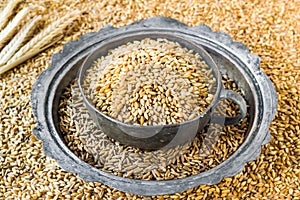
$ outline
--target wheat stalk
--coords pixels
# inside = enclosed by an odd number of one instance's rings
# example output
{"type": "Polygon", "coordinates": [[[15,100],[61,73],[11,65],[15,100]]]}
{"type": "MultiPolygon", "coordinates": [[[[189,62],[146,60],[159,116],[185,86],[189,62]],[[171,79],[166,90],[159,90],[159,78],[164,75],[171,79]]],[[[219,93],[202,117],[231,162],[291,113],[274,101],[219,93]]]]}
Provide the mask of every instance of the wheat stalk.
{"type": "Polygon", "coordinates": [[[76,17],[80,15],[81,11],[73,11],[72,13],[65,16],[54,22],[48,26],[37,35],[28,42],[15,53],[6,64],[7,65],[0,66],[0,74],[1,74],[18,65],[42,51],[51,46],[63,37],[63,31],[66,27],[68,25],[75,20],[76,17]]]}
{"type": "Polygon", "coordinates": [[[0,49],[4,46],[7,41],[13,36],[21,24],[22,20],[26,17],[25,16],[29,14],[30,10],[29,8],[24,8],[19,12],[18,12],[16,16],[14,18],[0,33],[0,49]]]}
{"type": "Polygon", "coordinates": [[[12,15],[13,11],[16,7],[21,1],[22,0],[10,0],[6,7],[1,11],[0,16],[0,30],[2,30],[4,28],[8,21],[10,16],[12,15]]]}
{"type": "Polygon", "coordinates": [[[5,64],[14,54],[29,38],[32,34],[35,29],[37,24],[41,21],[42,17],[41,16],[37,16],[28,22],[15,36],[2,50],[0,53],[0,66],[5,64]]]}

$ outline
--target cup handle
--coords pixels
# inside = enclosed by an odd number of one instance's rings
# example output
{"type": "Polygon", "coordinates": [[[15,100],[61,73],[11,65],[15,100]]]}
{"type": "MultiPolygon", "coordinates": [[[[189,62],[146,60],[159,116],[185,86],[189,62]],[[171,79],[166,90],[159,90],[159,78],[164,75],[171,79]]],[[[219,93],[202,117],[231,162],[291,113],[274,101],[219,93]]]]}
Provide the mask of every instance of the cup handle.
{"type": "Polygon", "coordinates": [[[215,123],[227,125],[234,125],[240,123],[242,119],[244,119],[247,113],[247,106],[246,102],[242,96],[232,90],[227,90],[223,89],[221,92],[220,97],[220,99],[229,99],[236,103],[238,106],[241,114],[237,116],[232,117],[216,116],[212,116],[211,121],[213,123],[215,123]]]}

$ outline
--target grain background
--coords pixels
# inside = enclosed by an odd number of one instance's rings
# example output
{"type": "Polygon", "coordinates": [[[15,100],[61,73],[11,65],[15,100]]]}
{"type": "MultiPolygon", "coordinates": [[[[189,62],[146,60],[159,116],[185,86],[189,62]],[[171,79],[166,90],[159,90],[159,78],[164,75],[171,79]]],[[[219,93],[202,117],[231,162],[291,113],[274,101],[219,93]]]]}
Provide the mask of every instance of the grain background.
{"type": "MultiPolygon", "coordinates": [[[[257,0],[241,1],[236,0],[160,1],[147,1],[105,0],[101,1],[91,0],[67,0],[63,1],[55,0],[27,0],[20,7],[37,4],[46,8],[43,12],[46,19],[53,21],[76,9],[86,11],[68,29],[63,39],[54,46],[12,70],[0,76],[0,199],[152,199],[258,199],[300,199],[300,193],[300,66],[300,0],[267,0],[261,1],[257,0]],[[98,30],[108,24],[119,27],[151,16],[164,16],[174,18],[190,25],[207,24],[215,31],[223,31],[229,34],[234,40],[242,42],[248,46],[253,54],[258,54],[262,59],[261,67],[274,83],[278,94],[279,102],[277,115],[270,128],[273,138],[270,143],[263,146],[261,155],[254,161],[248,163],[242,172],[233,177],[223,179],[219,184],[210,186],[203,185],[178,194],[155,197],[143,197],[124,193],[108,187],[99,183],[86,183],[74,174],[66,172],[57,166],[56,162],[45,156],[41,149],[42,143],[31,134],[36,122],[32,113],[29,99],[32,86],[39,74],[50,65],[51,56],[62,49],[63,45],[69,41],[77,39],[85,33],[98,30]]],[[[0,1],[1,10],[8,0],[0,1]]]]}

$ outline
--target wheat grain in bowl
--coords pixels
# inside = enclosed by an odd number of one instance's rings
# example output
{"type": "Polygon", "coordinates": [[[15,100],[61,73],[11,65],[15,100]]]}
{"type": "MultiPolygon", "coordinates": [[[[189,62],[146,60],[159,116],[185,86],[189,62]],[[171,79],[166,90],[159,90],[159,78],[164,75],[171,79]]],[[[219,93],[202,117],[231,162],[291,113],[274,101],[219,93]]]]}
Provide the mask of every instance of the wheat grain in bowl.
{"type": "Polygon", "coordinates": [[[164,39],[154,39],[146,38],[140,41],[134,41],[118,47],[109,51],[107,55],[101,57],[96,60],[91,68],[87,70],[87,77],[91,80],[96,82],[90,92],[94,104],[97,109],[104,114],[121,122],[129,124],[146,126],[151,125],[161,125],[176,124],[193,119],[205,111],[210,104],[213,98],[213,94],[211,91],[211,84],[215,82],[212,72],[200,56],[192,51],[182,47],[180,44],[164,39]]]}

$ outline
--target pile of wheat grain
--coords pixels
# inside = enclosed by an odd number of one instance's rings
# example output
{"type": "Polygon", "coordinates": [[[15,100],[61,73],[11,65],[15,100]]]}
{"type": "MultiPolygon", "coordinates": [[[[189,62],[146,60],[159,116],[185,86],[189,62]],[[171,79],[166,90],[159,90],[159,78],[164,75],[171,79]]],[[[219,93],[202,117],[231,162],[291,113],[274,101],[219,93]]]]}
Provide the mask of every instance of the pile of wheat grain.
{"type": "MultiPolygon", "coordinates": [[[[42,15],[46,17],[45,26],[72,12],[76,8],[84,12],[77,21],[73,22],[64,36],[57,44],[21,65],[5,73],[0,76],[0,199],[107,199],[272,199],[299,199],[300,193],[300,130],[299,126],[300,118],[300,90],[300,62],[299,58],[300,52],[300,4],[299,0],[281,1],[276,0],[250,1],[225,0],[215,1],[211,0],[183,1],[138,1],[106,0],[100,1],[70,0],[60,1],[44,0],[26,0],[27,5],[33,4],[43,6],[47,11],[42,15]],[[255,160],[247,164],[242,172],[233,177],[225,178],[217,185],[203,185],[178,194],[160,196],[156,197],[143,197],[122,192],[108,187],[100,183],[87,183],[75,175],[62,170],[55,161],[45,156],[42,150],[42,143],[32,135],[32,130],[36,122],[33,117],[30,104],[30,96],[32,85],[40,73],[50,65],[53,53],[61,51],[64,44],[88,32],[96,31],[108,24],[119,27],[142,19],[158,15],[174,18],[193,26],[203,23],[207,24],[215,31],[223,31],[229,34],[234,40],[242,42],[250,48],[251,52],[259,55],[262,59],[261,66],[275,84],[279,99],[278,112],[270,128],[273,138],[270,143],[263,146],[261,155],[255,160]]],[[[0,1],[0,11],[9,0],[0,1]]],[[[68,135],[70,140],[74,141],[75,135],[68,135]]],[[[87,159],[82,152],[82,159],[87,159]]]]}
{"type": "Polygon", "coordinates": [[[163,39],[154,40],[147,38],[140,41],[135,41],[111,50],[107,56],[99,58],[87,72],[83,86],[95,105],[96,108],[103,113],[124,123],[138,125],[159,125],[174,124],[193,119],[205,111],[210,104],[213,98],[213,90],[216,86],[212,71],[202,59],[199,54],[195,54],[179,44],[163,39]]]}

